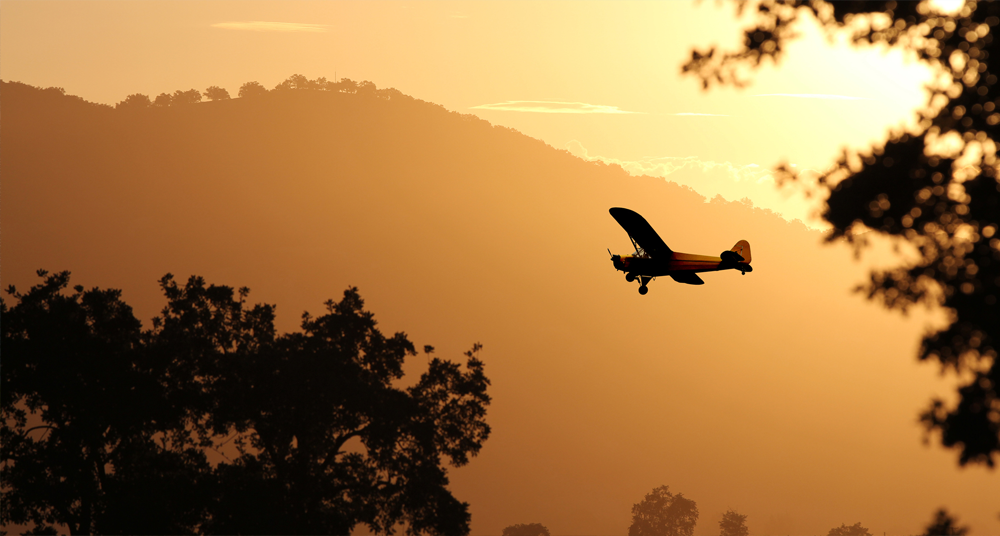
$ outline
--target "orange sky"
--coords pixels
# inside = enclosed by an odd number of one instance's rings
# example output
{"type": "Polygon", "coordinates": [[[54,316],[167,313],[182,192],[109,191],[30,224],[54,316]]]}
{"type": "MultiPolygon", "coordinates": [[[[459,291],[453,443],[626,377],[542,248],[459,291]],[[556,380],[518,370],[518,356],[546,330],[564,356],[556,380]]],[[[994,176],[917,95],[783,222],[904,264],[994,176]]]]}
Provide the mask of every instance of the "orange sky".
{"type": "MultiPolygon", "coordinates": [[[[848,291],[866,272],[843,246],[821,246],[819,232],[781,229],[801,239],[792,251],[749,232],[664,211],[665,189],[637,182],[638,187],[579,188],[594,221],[570,253],[581,273],[569,278],[590,294],[562,288],[518,262],[518,272],[463,280],[448,294],[471,300],[456,322],[434,322],[447,313],[415,271],[380,278],[350,265],[331,277],[326,267],[347,252],[371,247],[364,236],[346,237],[328,252],[301,238],[280,243],[281,254],[235,267],[212,262],[210,243],[202,256],[176,260],[153,247],[140,258],[145,294],[155,294],[151,272],[203,273],[214,283],[252,286],[256,299],[277,303],[285,330],[304,308],[318,309],[314,281],[325,280],[331,297],[348,284],[358,284],[385,331],[406,330],[417,344],[434,344],[448,358],[481,339],[495,401],[488,418],[496,429],[480,457],[453,475],[455,494],[472,504],[473,534],[495,534],[507,524],[543,521],[554,534],[624,532],[630,505],[661,483],[696,500],[703,511],[696,535],[716,534],[716,518],[729,506],[750,513],[752,534],[813,531],[860,520],[876,534],[916,533],[938,505],[948,504],[979,535],[1000,533],[995,497],[1000,495],[995,473],[979,468],[957,469],[955,452],[921,446],[916,415],[932,394],[947,394],[953,385],[914,359],[919,337],[932,316],[920,311],[908,317],[883,311],[848,291]],[[628,240],[605,210],[614,204],[638,210],[676,250],[713,255],[742,237],[754,244],[754,274],[718,273],[700,289],[658,281],[644,301],[609,267],[602,247],[625,251],[628,240]],[[499,322],[479,309],[485,304],[531,303],[505,295],[510,280],[540,296],[529,318],[552,320],[524,326],[511,314],[499,322]],[[308,266],[301,273],[270,272],[285,253],[308,266]],[[766,296],[760,289],[780,287],[785,277],[798,295],[766,296]],[[662,359],[659,353],[679,343],[676,355],[702,355],[703,359],[662,359]],[[691,322],[691,332],[670,338],[670,322],[691,322]],[[634,317],[587,309],[590,300],[634,317]],[[606,265],[588,265],[592,248],[606,265]]],[[[57,87],[92,101],[113,104],[132,93],[155,94],[219,84],[235,96],[240,84],[255,79],[270,88],[294,73],[365,80],[512,128],[581,157],[619,163],[628,171],[668,177],[705,195],[749,199],[793,218],[809,213],[807,204],[775,193],[767,169],[783,159],[805,169],[822,169],[843,145],[860,146],[910,119],[928,74],[896,53],[860,52],[826,40],[807,24],[780,69],[763,68],[750,88],[701,91],[698,81],[678,75],[692,46],[736,43],[738,28],[732,9],[709,2],[287,2],[30,2],[4,0],[0,2],[0,79],[57,87]]],[[[81,284],[125,285],[87,263],[50,247],[29,262],[87,277],[81,284]]],[[[535,247],[530,259],[544,259],[545,245],[514,221],[497,234],[497,254],[535,247]]],[[[411,259],[426,251],[461,251],[465,245],[430,236],[429,244],[399,239],[411,259]]],[[[317,191],[306,202],[319,204],[326,186],[305,163],[301,170],[317,191]]],[[[129,207],[136,222],[154,221],[156,212],[129,207]]],[[[157,309],[142,301],[136,311],[144,321],[157,309]]],[[[5,229],[6,252],[22,238],[5,229]]],[[[224,182],[225,167],[205,159],[224,182]]],[[[126,233],[105,215],[108,232],[126,233]]],[[[204,187],[226,196],[225,182],[204,187]]],[[[316,210],[302,217],[329,224],[316,210]]],[[[152,165],[151,177],[169,173],[152,165]]]]}

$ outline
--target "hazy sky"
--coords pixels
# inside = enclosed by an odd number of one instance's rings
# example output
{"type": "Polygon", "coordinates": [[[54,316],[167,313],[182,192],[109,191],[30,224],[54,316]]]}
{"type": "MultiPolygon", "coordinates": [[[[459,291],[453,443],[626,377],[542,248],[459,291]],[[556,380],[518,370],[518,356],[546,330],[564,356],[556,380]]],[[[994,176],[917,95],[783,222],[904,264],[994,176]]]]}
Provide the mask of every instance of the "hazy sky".
{"type": "MultiPolygon", "coordinates": [[[[933,366],[915,361],[920,336],[932,314],[919,312],[906,318],[868,303],[849,289],[866,275],[844,247],[824,247],[819,234],[774,219],[788,235],[801,239],[795,249],[714,219],[696,237],[687,214],[665,214],[663,196],[678,194],[655,180],[661,191],[654,196],[618,182],[614,201],[590,184],[587,225],[600,230],[573,243],[574,269],[557,279],[521,258],[547,260],[548,245],[533,228],[519,234],[504,227],[487,249],[525,272],[522,279],[465,270],[466,288],[433,263],[426,279],[411,270],[377,277],[369,266],[343,262],[344,252],[377,247],[367,235],[304,240],[290,227],[245,236],[249,249],[278,243],[281,253],[262,256],[258,262],[208,261],[236,217],[204,227],[220,235],[181,265],[160,243],[139,244],[150,251],[118,263],[114,253],[133,246],[122,238],[88,254],[125,272],[145,264],[151,283],[166,270],[217,276],[219,284],[246,284],[265,302],[278,302],[294,318],[315,297],[315,281],[329,279],[334,290],[358,283],[387,331],[407,329],[417,342],[445,348],[482,338],[495,388],[489,421],[497,428],[485,451],[469,468],[454,472],[459,499],[471,501],[474,518],[488,533],[508,522],[533,522],[550,515],[569,527],[585,526],[587,516],[620,515],[622,527],[638,491],[667,483],[697,499],[704,510],[698,536],[715,533],[715,516],[730,506],[754,512],[757,531],[854,523],[862,514],[886,520],[870,527],[898,533],[920,530],[939,497],[964,497],[967,504],[947,505],[975,525],[976,536],[997,530],[997,501],[983,506],[997,487],[996,473],[978,467],[959,470],[955,452],[921,446],[916,415],[932,394],[949,394],[955,381],[939,379],[933,366]],[[609,267],[603,247],[626,248],[626,237],[605,212],[614,202],[643,212],[678,250],[710,254],[740,238],[752,239],[756,271],[746,277],[727,274],[697,288],[665,282],[644,300],[609,267]],[[656,358],[672,320],[694,326],[674,335],[717,361],[656,358]],[[440,289],[470,309],[460,329],[421,309],[440,289]],[[494,293],[498,303],[508,299],[508,286],[526,301],[518,313],[476,316],[487,309],[469,296],[494,293]],[[737,343],[718,334],[737,329],[747,354],[720,350],[737,343]],[[612,452],[626,453],[598,467],[576,465],[612,452]],[[767,441],[747,441],[754,426],[766,426],[767,441]],[[705,434],[673,437],[670,429],[703,428],[705,434]],[[535,475],[529,493],[518,493],[521,475],[535,475]],[[269,265],[300,258],[303,271],[269,265]],[[636,425],[653,413],[667,425],[636,425]],[[763,307],[753,310],[742,296],[749,291],[763,307]],[[602,399],[587,386],[610,386],[602,399]],[[517,314],[546,319],[524,325],[517,314]],[[719,427],[704,415],[725,414],[719,427]],[[533,255],[518,240],[537,242],[533,255]],[[282,288],[303,301],[285,300],[282,288]]],[[[151,96],[176,90],[222,86],[235,96],[242,83],[258,81],[270,89],[291,75],[360,79],[515,129],[577,156],[617,163],[632,173],[647,173],[692,187],[704,196],[749,197],[757,205],[805,218],[810,206],[775,190],[768,171],[779,162],[823,170],[844,146],[862,147],[907,123],[926,98],[921,87],[931,74],[899,53],[846,46],[843,35],[828,38],[807,19],[779,68],[763,67],[747,89],[719,88],[703,92],[699,80],[680,75],[693,47],[736,47],[741,36],[732,5],[712,2],[252,2],[233,1],[0,1],[0,79],[65,90],[91,101],[115,104],[134,92],[151,96]]],[[[73,269],[83,284],[116,285],[73,257],[72,232],[88,235],[83,227],[58,231],[67,244],[31,250],[9,225],[5,230],[5,248],[22,245],[22,265],[56,259],[48,269],[73,269]]],[[[192,191],[213,190],[224,200],[239,178],[208,149],[196,147],[220,182],[186,186],[192,191]]],[[[320,193],[296,193],[312,209],[291,215],[346,219],[319,194],[336,190],[325,174],[313,184],[320,193]]],[[[444,242],[431,232],[405,242],[408,258],[422,259],[425,251],[449,251],[473,241],[444,242]]],[[[185,162],[143,162],[147,180],[196,181],[183,173],[185,162]]],[[[113,215],[94,212],[112,234],[132,232],[113,215]]],[[[43,182],[6,186],[9,207],[20,202],[10,192],[44,190],[43,182]]],[[[273,215],[247,204],[246,220],[262,227],[273,215]]],[[[177,229],[150,223],[166,244],[184,234],[177,229]]],[[[497,211],[515,231],[523,224],[499,201],[497,211]]],[[[156,222],[156,213],[126,206],[138,221],[156,222]]],[[[301,228],[346,229],[359,218],[301,228]]],[[[294,165],[305,144],[292,144],[282,153],[294,165]]],[[[330,154],[302,156],[303,170],[330,154]]],[[[80,192],[94,195],[89,186],[59,175],[80,192]]],[[[411,199],[395,199],[401,209],[417,212],[411,199]]],[[[55,207],[38,193],[39,212],[55,207]]],[[[193,225],[210,210],[177,221],[193,225]]],[[[552,177],[560,187],[580,177],[552,177]]],[[[406,221],[384,223],[414,233],[406,221]]],[[[355,202],[332,196],[347,212],[355,202]]],[[[185,199],[183,187],[163,190],[185,199]]],[[[279,195],[260,196],[279,207],[279,195]]],[[[366,198],[377,210],[380,196],[366,198]]]]}
{"type": "Polygon", "coordinates": [[[156,94],[219,84],[235,95],[242,83],[255,80],[271,88],[292,74],[365,80],[507,126],[579,155],[618,162],[633,172],[667,176],[710,197],[718,193],[731,200],[749,196],[758,205],[782,211],[789,217],[803,217],[809,211],[795,199],[789,201],[768,183],[768,170],[780,161],[822,170],[843,146],[861,147],[912,118],[914,108],[925,101],[921,86],[929,73],[897,52],[852,49],[841,36],[829,42],[809,19],[802,24],[802,34],[778,70],[767,65],[754,75],[754,84],[744,90],[722,88],[703,93],[696,78],[680,76],[680,68],[693,47],[735,46],[741,34],[733,6],[683,1],[655,2],[153,2],[33,2],[4,0],[0,5],[0,78],[42,86],[57,86],[91,101],[113,104],[132,93],[156,94]]]}

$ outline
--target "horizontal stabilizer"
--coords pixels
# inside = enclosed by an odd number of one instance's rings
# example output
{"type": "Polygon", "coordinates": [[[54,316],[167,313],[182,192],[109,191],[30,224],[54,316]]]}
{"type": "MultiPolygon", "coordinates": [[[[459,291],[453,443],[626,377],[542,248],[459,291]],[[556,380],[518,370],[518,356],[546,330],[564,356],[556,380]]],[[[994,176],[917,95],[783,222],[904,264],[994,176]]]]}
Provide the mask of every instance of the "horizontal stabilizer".
{"type": "Polygon", "coordinates": [[[696,273],[692,272],[676,272],[669,275],[677,282],[693,285],[701,285],[705,283],[696,273]]]}
{"type": "Polygon", "coordinates": [[[744,261],[743,257],[737,253],[733,251],[725,251],[720,254],[721,259],[725,263],[734,265],[739,262],[744,261]]]}

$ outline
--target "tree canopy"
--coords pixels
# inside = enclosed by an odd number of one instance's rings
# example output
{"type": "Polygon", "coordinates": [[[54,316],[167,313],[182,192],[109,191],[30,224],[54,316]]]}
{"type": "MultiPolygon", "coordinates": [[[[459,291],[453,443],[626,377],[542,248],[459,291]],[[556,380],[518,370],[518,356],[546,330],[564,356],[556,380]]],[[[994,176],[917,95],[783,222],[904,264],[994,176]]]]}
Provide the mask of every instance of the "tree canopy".
{"type": "MultiPolygon", "coordinates": [[[[1000,446],[1000,363],[996,356],[1000,339],[1000,234],[1000,187],[996,154],[1000,116],[1000,88],[990,63],[994,45],[993,31],[1000,22],[1000,4],[968,1],[953,13],[938,12],[930,2],[763,0],[756,5],[754,25],[745,31],[742,48],[733,52],[695,51],[683,70],[699,77],[706,89],[715,84],[747,85],[748,81],[741,73],[766,61],[779,62],[795,34],[794,24],[804,13],[811,13],[828,32],[850,32],[855,44],[874,44],[903,48],[943,77],[931,86],[927,107],[918,110],[915,130],[891,132],[887,141],[863,150],[845,150],[834,166],[820,177],[821,190],[828,194],[824,218],[834,227],[827,240],[846,239],[860,250],[866,245],[864,233],[869,230],[910,243],[920,253],[917,260],[873,272],[863,291],[886,306],[904,311],[916,303],[942,304],[952,317],[945,328],[924,337],[919,353],[920,360],[932,360],[961,376],[957,405],[949,405],[936,398],[920,417],[928,430],[940,432],[943,445],[960,450],[959,464],[982,463],[992,467],[1000,446]]],[[[791,167],[782,165],[778,170],[784,177],[796,177],[791,167]]],[[[738,11],[745,11],[750,2],[739,0],[738,11]]]]}
{"type": "Polygon", "coordinates": [[[641,502],[634,505],[632,509],[632,521],[628,532],[629,536],[692,536],[698,519],[699,513],[695,502],[684,497],[682,493],[672,494],[668,486],[664,485],[656,488],[646,495],[641,502]]]}
{"type": "Polygon", "coordinates": [[[957,519],[951,516],[946,509],[941,508],[936,512],[931,522],[927,527],[924,533],[925,536],[965,536],[968,532],[970,528],[959,525],[957,519]]]}
{"type": "Polygon", "coordinates": [[[349,533],[358,523],[389,535],[403,522],[409,534],[433,533],[466,534],[469,530],[469,507],[448,492],[447,464],[461,466],[477,453],[491,431],[485,420],[488,383],[476,344],[466,355],[466,367],[434,357],[427,370],[410,388],[399,388],[404,358],[416,352],[404,332],[384,337],[355,287],[347,289],[340,301],[327,300],[323,316],[303,315],[301,332],[276,334],[273,305],[246,306],[249,290],[212,285],[195,276],[181,286],[169,274],[159,281],[168,305],[145,331],[117,290],[75,288],[68,294],[69,273],[40,274],[45,280],[23,294],[9,288],[14,306],[2,301],[2,340],[3,486],[1,523],[34,523],[39,530],[66,524],[72,533],[349,533]],[[206,455],[211,450],[227,458],[213,467],[206,455]],[[218,449],[231,442],[230,457],[218,449]]]}
{"type": "Polygon", "coordinates": [[[719,523],[720,531],[720,536],[749,536],[749,530],[746,524],[747,515],[740,514],[734,510],[728,509],[723,515],[719,523]]]}
{"type": "Polygon", "coordinates": [[[231,98],[229,92],[225,89],[218,86],[210,86],[203,92],[203,96],[209,100],[213,101],[218,100],[227,100],[231,98]]]}
{"type": "Polygon", "coordinates": [[[516,524],[504,528],[501,536],[550,536],[550,532],[545,526],[540,523],[530,523],[526,524],[516,524]]]}
{"type": "Polygon", "coordinates": [[[862,526],[860,522],[850,526],[843,524],[839,527],[834,527],[829,531],[827,536],[872,536],[868,529],[862,526]]]}

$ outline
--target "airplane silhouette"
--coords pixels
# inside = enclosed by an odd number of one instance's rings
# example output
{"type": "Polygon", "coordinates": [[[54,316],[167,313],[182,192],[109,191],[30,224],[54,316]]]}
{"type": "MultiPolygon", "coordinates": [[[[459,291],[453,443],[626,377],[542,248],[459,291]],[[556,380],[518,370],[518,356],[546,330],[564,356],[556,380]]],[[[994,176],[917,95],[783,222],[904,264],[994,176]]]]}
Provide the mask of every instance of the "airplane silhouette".
{"type": "Polygon", "coordinates": [[[677,282],[695,285],[705,284],[696,272],[720,271],[730,269],[740,270],[743,275],[752,271],[750,247],[746,240],[740,240],[731,250],[722,252],[719,257],[697,255],[675,252],[668,247],[651,226],[642,216],[632,210],[616,207],[609,210],[612,216],[627,233],[636,251],[635,255],[615,255],[610,253],[615,269],[626,273],[625,279],[629,282],[640,280],[639,293],[644,296],[648,291],[647,284],[654,278],[660,276],[670,276],[677,282]]]}

